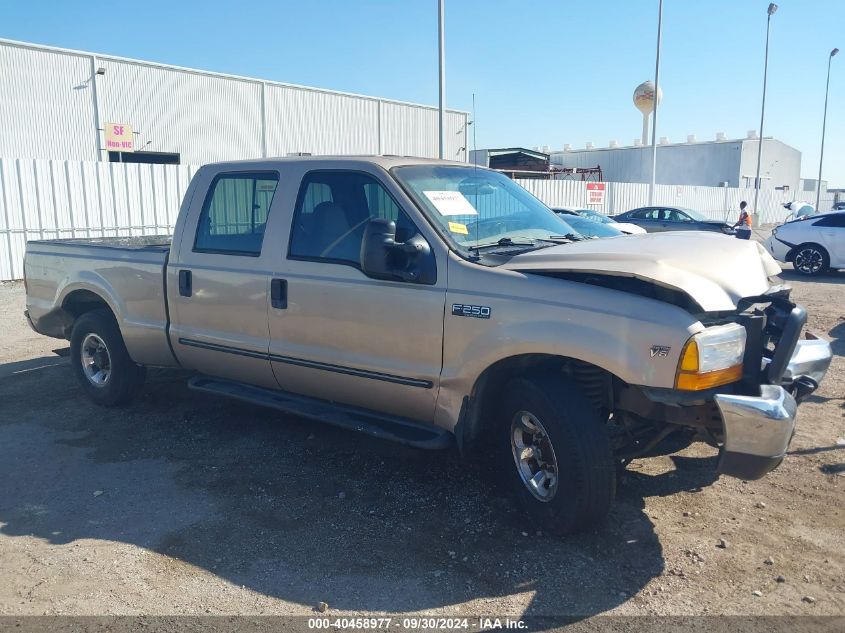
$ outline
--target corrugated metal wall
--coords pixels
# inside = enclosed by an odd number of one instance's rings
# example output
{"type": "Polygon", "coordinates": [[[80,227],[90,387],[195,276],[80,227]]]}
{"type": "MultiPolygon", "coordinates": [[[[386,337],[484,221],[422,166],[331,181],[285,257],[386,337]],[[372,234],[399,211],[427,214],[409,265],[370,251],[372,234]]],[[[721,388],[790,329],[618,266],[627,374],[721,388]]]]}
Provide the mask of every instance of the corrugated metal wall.
{"type": "MultiPolygon", "coordinates": [[[[202,164],[210,162],[284,155],[295,152],[318,154],[385,153],[436,158],[438,153],[437,110],[433,107],[162,65],[104,55],[58,49],[0,39],[0,157],[70,160],[106,160],[102,133],[94,133],[107,122],[130,124],[134,128],[136,147],[149,151],[179,153],[183,164],[202,164]],[[103,75],[95,74],[98,67],[106,69],[103,75]]],[[[466,112],[446,111],[446,157],[466,161],[466,112]]]]}
{"type": "Polygon", "coordinates": [[[70,160],[95,160],[97,140],[91,78],[93,71],[91,58],[77,55],[61,55],[48,51],[35,50],[0,44],[0,156],[58,158],[70,160]]]}
{"type": "Polygon", "coordinates": [[[266,99],[268,156],[284,156],[289,153],[300,152],[315,154],[379,154],[378,125],[379,104],[377,100],[271,85],[266,86],[266,99]]]}
{"type": "MultiPolygon", "coordinates": [[[[32,239],[170,234],[173,230],[183,195],[197,167],[188,165],[175,166],[24,159],[0,159],[0,280],[21,279],[25,241],[32,239]]],[[[753,200],[754,189],[735,189],[696,187],[679,188],[670,186],[657,186],[657,203],[696,208],[714,219],[735,218],[740,199],[753,200]]],[[[516,180],[524,187],[550,206],[584,207],[587,183],[577,181],[516,180]]],[[[647,204],[648,189],[646,185],[626,183],[608,183],[608,204],[601,211],[612,214],[647,204]]],[[[780,205],[787,200],[780,191],[760,190],[760,208],[766,210],[760,221],[765,223],[783,220],[789,212],[780,205]]]]}

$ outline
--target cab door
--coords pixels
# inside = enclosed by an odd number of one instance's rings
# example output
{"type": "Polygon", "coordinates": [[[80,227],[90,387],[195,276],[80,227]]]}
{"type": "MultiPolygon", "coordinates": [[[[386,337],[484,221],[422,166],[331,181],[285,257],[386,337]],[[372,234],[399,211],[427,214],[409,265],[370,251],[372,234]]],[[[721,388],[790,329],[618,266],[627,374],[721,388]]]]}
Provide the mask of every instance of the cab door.
{"type": "Polygon", "coordinates": [[[284,390],[365,409],[371,409],[427,423],[433,420],[442,359],[443,325],[446,284],[445,247],[426,232],[401,190],[381,171],[370,165],[362,165],[362,170],[313,169],[303,172],[287,243],[288,251],[275,276],[283,287],[284,301],[269,308],[270,359],[278,384],[284,390]],[[396,221],[398,242],[420,233],[429,243],[437,268],[436,280],[429,284],[373,279],[361,272],[360,257],[362,235],[369,218],[385,218],[396,221]]]}
{"type": "Polygon", "coordinates": [[[203,373],[265,387],[276,387],[269,359],[268,307],[270,288],[270,263],[282,250],[265,241],[265,230],[268,219],[278,205],[275,194],[279,184],[279,172],[272,170],[240,171],[216,171],[208,169],[199,175],[198,192],[207,192],[203,199],[197,200],[187,210],[179,242],[174,241],[174,251],[168,265],[168,304],[171,317],[170,336],[174,352],[182,366],[203,373]]]}
{"type": "Polygon", "coordinates": [[[834,268],[845,267],[845,214],[841,213],[834,214],[826,215],[820,219],[814,222],[813,226],[820,235],[820,242],[828,252],[830,259],[830,265],[834,268]]]}

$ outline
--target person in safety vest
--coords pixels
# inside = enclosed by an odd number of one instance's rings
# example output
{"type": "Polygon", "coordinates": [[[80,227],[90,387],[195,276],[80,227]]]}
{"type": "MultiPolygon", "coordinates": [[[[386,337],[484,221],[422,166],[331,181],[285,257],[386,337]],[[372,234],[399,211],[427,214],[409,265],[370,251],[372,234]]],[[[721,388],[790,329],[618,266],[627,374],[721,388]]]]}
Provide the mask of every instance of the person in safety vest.
{"type": "Polygon", "coordinates": [[[751,236],[751,217],[747,210],[747,202],[743,200],[740,204],[740,213],[739,220],[732,226],[735,230],[735,234],[738,239],[742,239],[749,240],[751,236]]]}

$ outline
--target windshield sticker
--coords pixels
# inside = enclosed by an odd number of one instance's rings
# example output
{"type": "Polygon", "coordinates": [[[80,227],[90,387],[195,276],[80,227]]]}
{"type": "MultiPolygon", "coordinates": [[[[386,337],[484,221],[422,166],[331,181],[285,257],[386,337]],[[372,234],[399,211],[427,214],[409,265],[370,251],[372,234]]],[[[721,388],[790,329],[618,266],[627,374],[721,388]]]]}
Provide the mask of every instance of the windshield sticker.
{"type": "Polygon", "coordinates": [[[439,213],[444,216],[467,215],[477,215],[477,211],[466,198],[464,195],[457,191],[423,191],[423,193],[431,202],[439,213]]]}
{"type": "Polygon", "coordinates": [[[468,229],[466,225],[461,223],[452,222],[448,222],[448,227],[450,232],[464,235],[468,235],[468,229]]]}

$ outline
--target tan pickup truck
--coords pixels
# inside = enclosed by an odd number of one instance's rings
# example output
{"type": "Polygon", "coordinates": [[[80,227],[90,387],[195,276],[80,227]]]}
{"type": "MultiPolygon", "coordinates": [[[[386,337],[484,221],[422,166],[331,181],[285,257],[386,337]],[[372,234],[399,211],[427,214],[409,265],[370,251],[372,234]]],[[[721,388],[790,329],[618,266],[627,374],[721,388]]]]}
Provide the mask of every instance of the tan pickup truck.
{"type": "Polygon", "coordinates": [[[797,403],[818,387],[830,363],[830,345],[802,332],[807,315],[775,276],[781,269],[759,244],[713,233],[661,233],[587,241],[533,196],[498,172],[458,163],[394,157],[314,157],[223,163],[201,167],[187,191],[172,238],[29,241],[25,264],[28,317],[35,331],[71,341],[72,367],[90,398],[106,407],[126,403],[142,386],[146,365],[193,370],[192,389],[255,403],[423,448],[459,447],[462,458],[488,461],[523,505],[534,527],[561,533],[587,528],[604,519],[613,502],[618,468],[639,457],[675,451],[696,440],[720,449],[719,472],[748,479],[760,477],[781,463],[794,432],[797,403]]]}

